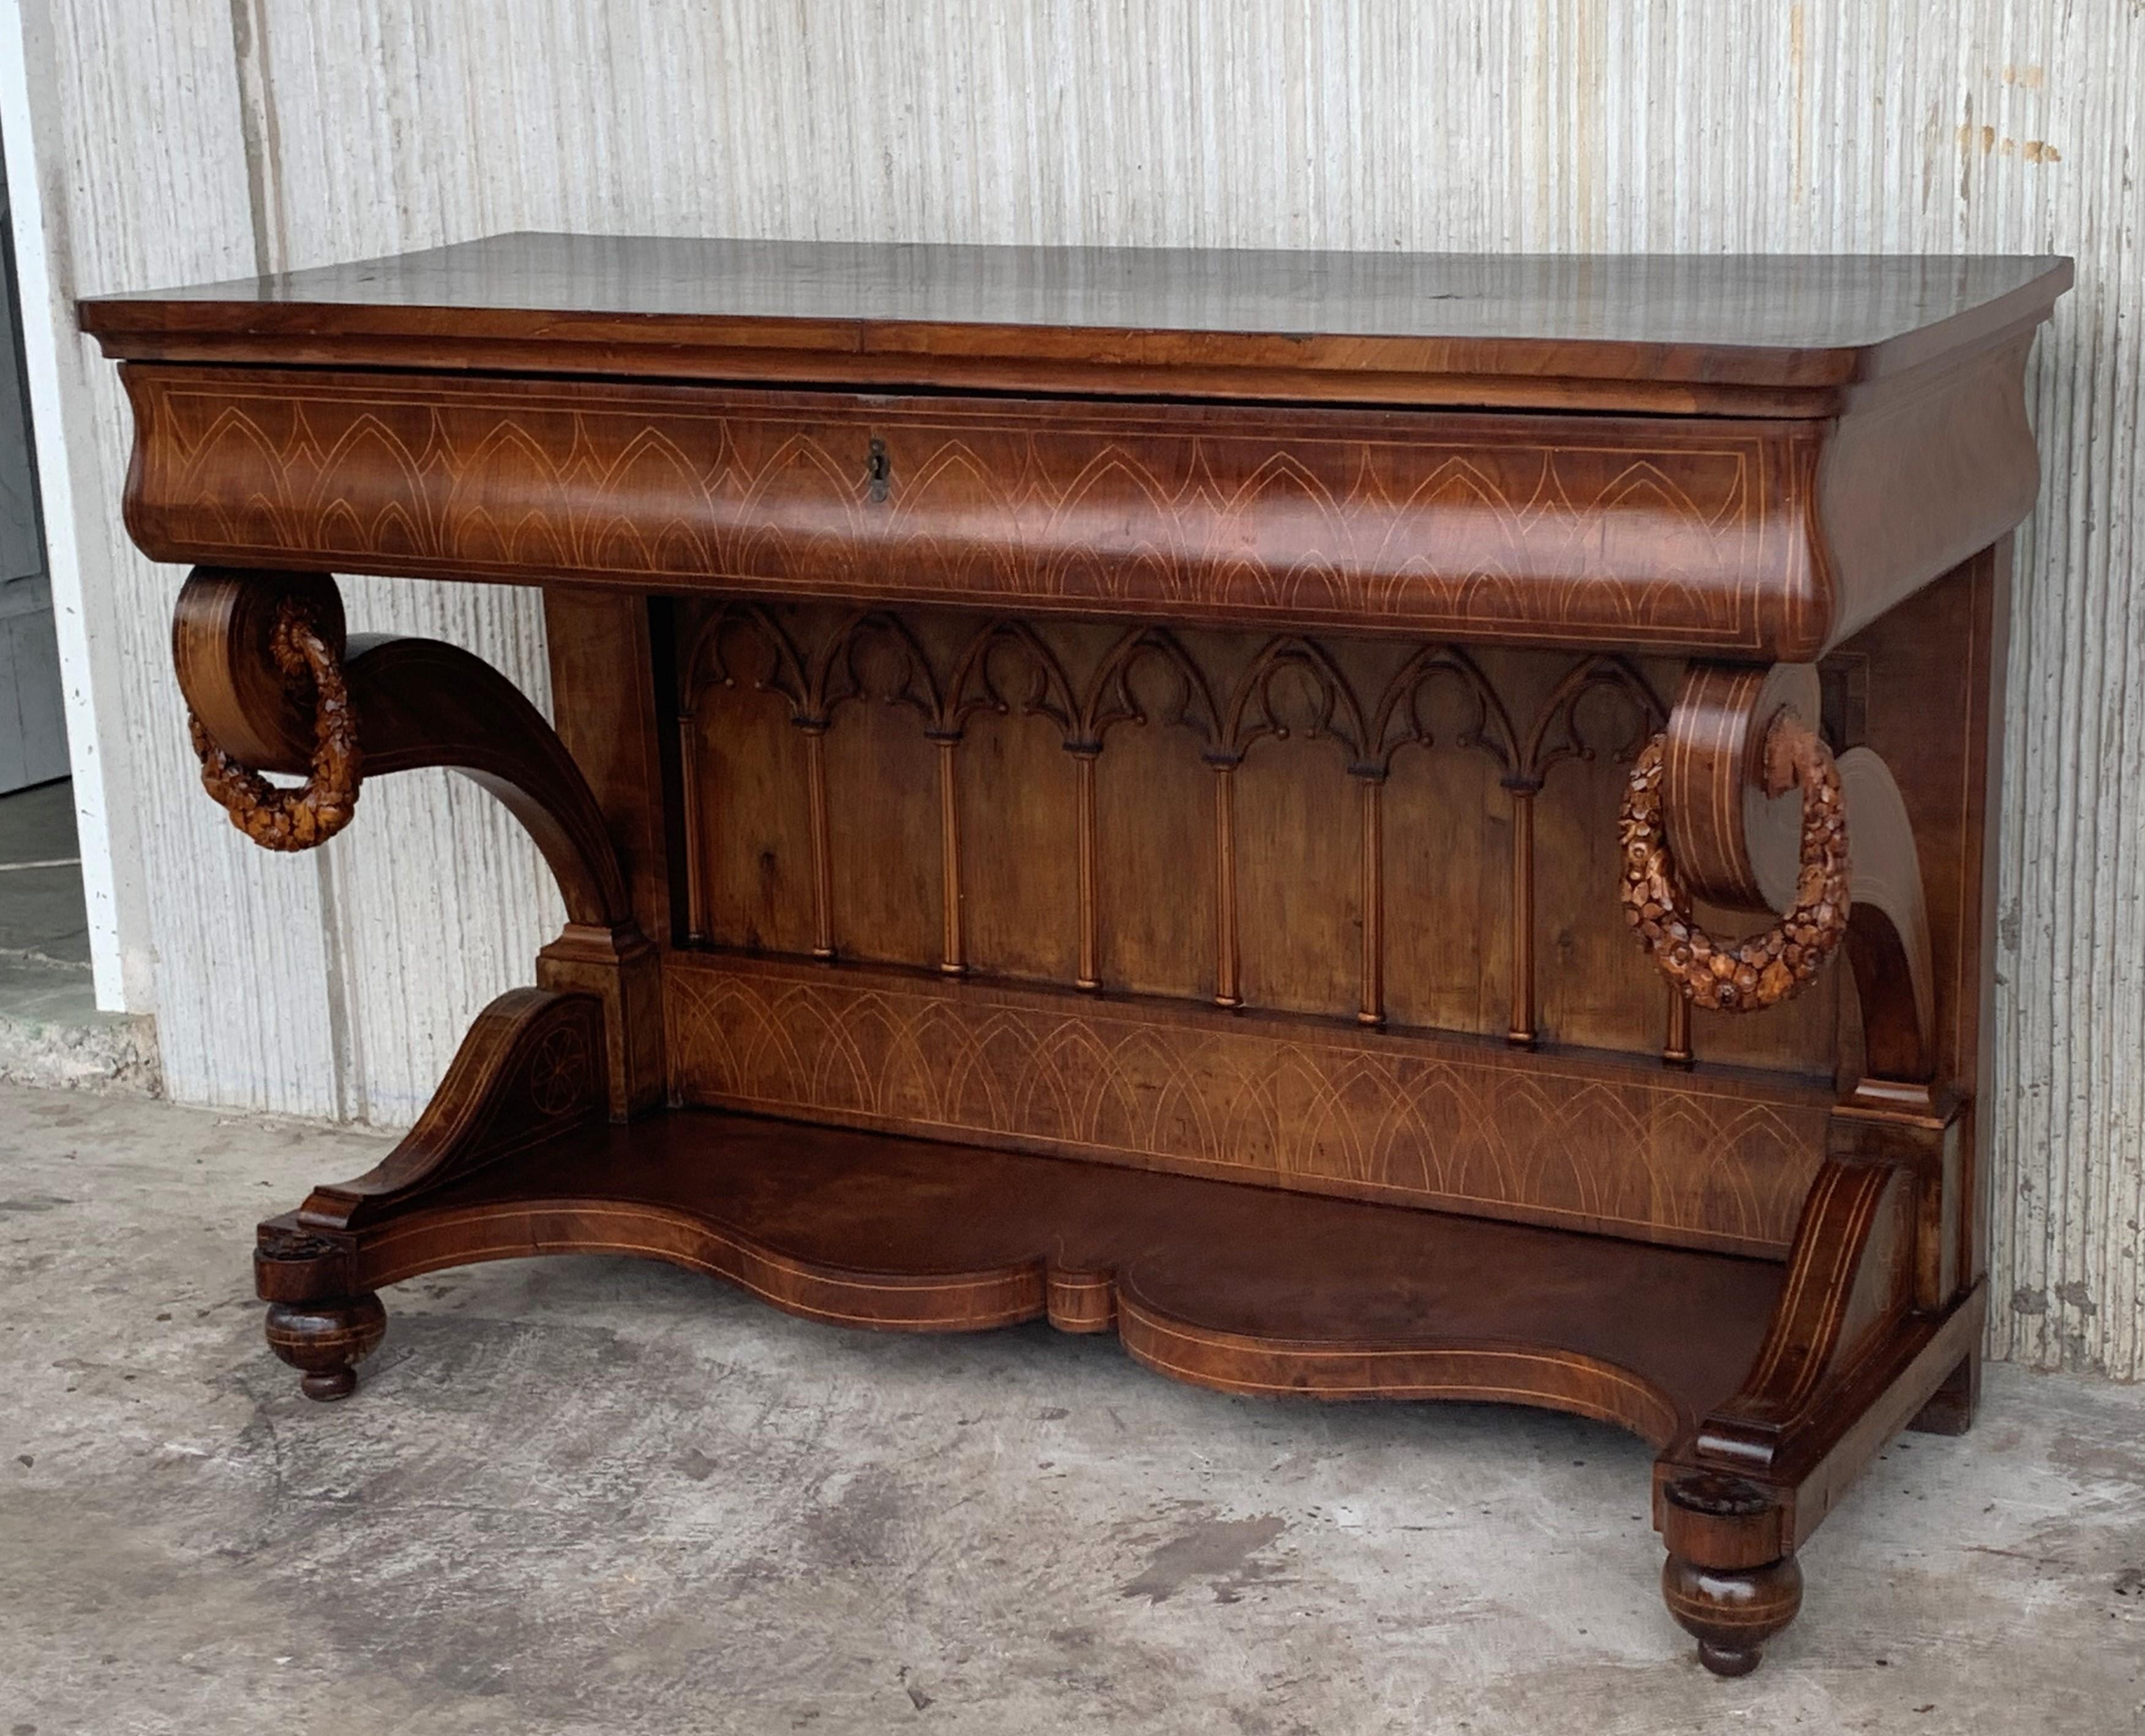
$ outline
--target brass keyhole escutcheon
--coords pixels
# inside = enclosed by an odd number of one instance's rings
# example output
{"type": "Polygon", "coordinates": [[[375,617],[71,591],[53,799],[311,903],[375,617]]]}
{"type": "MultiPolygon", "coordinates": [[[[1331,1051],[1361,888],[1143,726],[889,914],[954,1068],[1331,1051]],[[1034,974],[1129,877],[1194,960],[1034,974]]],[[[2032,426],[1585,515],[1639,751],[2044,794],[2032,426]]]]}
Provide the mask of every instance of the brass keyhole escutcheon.
{"type": "Polygon", "coordinates": [[[890,483],[890,460],[884,440],[874,437],[869,441],[867,472],[869,499],[876,503],[888,500],[890,483]]]}

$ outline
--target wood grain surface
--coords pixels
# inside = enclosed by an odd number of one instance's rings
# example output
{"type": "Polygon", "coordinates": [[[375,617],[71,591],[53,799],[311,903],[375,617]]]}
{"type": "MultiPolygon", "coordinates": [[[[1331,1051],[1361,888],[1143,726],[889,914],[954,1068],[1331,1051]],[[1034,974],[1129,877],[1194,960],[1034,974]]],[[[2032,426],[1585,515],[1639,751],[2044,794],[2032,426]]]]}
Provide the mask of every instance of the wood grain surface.
{"type": "MultiPolygon", "coordinates": [[[[138,455],[126,497],[128,529],[158,559],[436,576],[896,600],[1435,633],[1481,641],[1571,644],[1804,661],[2013,526],[2031,507],[2038,473],[2018,385],[2022,339],[1996,372],[1970,360],[1885,385],[1883,402],[1927,402],[1936,432],[1904,443],[1878,477],[1867,460],[1833,456],[1856,416],[1834,422],[1036,401],[777,392],[658,385],[130,366],[138,455]],[[1862,505],[1879,480],[1889,506],[1875,519],[1862,505]]],[[[1014,392],[1048,385],[1013,374],[1014,392]]]]}
{"type": "MultiPolygon", "coordinates": [[[[1183,1379],[1243,1392],[1495,1398],[1548,1405],[1617,1422],[1661,1446],[1731,1391],[1758,1343],[1782,1279],[1778,1265],[1531,1227],[1279,1195],[1265,1190],[708,1112],[684,1112],[618,1132],[568,1135],[508,1166],[484,1171],[358,1239],[352,1275],[366,1291],[447,1265],[570,1250],[641,1253],[714,1272],[789,1311],[839,1324],[905,1330],[977,1330],[1048,1316],[1051,1297],[1107,1286],[1118,1329],[1136,1358],[1183,1379]]],[[[1079,1304],[1068,1324],[1092,1325],[1079,1304]]]]}
{"type": "Polygon", "coordinates": [[[1830,1092],[1814,1082],[1723,1073],[1700,1078],[1648,1062],[1565,1052],[1515,1053],[1508,1044],[1366,1032],[1347,1022],[1281,1019],[982,983],[951,984],[920,974],[714,956],[674,956],[664,972],[677,1084],[686,1101],[813,1120],[1610,1231],[1636,1238],[1774,1255],[1785,1252],[1820,1153],[1830,1092]]]}
{"type": "Polygon", "coordinates": [[[1175,396],[1214,380],[1282,396],[1416,396],[1441,401],[1518,401],[1546,389],[1592,392],[1591,407],[1718,409],[1735,387],[1807,410],[1827,402],[1821,390],[1901,371],[2039,321],[2071,280],[2069,261],[2050,257],[1538,256],[1172,249],[982,247],[524,234],[251,280],[86,302],[82,323],[113,356],[226,359],[268,346],[283,360],[517,365],[529,371],[814,377],[923,386],[969,382],[988,368],[1063,369],[1092,389],[1133,388],[1162,369],[1175,396]]]}

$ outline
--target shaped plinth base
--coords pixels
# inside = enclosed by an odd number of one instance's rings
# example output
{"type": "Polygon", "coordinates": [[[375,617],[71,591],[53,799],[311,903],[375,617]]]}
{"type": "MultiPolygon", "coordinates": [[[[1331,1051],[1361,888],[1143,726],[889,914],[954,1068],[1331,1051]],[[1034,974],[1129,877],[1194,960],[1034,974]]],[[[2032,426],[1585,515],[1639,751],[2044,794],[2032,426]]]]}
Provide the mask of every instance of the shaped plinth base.
{"type": "MultiPolygon", "coordinates": [[[[362,1354],[343,1331],[347,1301],[427,1271],[495,1259],[576,1252],[640,1254],[717,1276],[791,1312],[824,1321],[910,1331],[983,1330],[1043,1317],[1071,1332],[1117,1331],[1134,1358],[1164,1373],[1230,1392],[1519,1400],[1619,1423],[1660,1447],[1689,1431],[1748,1368],[1781,1287],[1775,1263],[1494,1221],[708,1111],[677,1110],[620,1127],[595,1121],[351,1219],[349,1231],[326,1233],[291,1217],[263,1226],[262,1284],[296,1326],[271,1327],[284,1359],[332,1376],[362,1354]]],[[[317,1216],[352,1189],[319,1189],[307,1211],[317,1216]]]]}
{"type": "MultiPolygon", "coordinates": [[[[819,1321],[909,1332],[985,1330],[1041,1318],[1072,1333],[1116,1332],[1132,1357],[1157,1371],[1229,1393],[1520,1401],[1620,1424],[1664,1450],[1655,1475],[1666,1604],[1716,1674],[1747,1673],[1800,1608],[1796,1550],[1867,1458],[1916,1414],[1968,1396],[1984,1299],[1978,1290],[1940,1316],[1912,1311],[1904,1288],[1911,1172],[1896,1166],[1828,1161],[1788,1263],[1448,1213],[709,1110],[674,1108],[622,1126],[601,1120],[590,1067],[575,1112],[545,1123],[475,1117],[361,1182],[319,1189],[301,1211],[264,1223],[256,1266],[273,1346],[316,1399],[345,1396],[385,1327],[376,1291],[427,1272],[487,1261],[577,1252],[641,1255],[719,1277],[789,1312],[819,1321]]],[[[520,1056],[578,1004],[539,997],[506,1055],[520,1056]]]]}

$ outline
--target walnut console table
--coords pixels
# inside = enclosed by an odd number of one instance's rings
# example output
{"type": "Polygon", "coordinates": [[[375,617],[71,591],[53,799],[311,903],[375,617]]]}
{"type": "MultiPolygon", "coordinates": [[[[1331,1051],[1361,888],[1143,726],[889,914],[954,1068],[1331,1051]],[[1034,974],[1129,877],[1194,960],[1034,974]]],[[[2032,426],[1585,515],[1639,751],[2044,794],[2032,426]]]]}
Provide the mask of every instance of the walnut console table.
{"type": "Polygon", "coordinates": [[[1797,1549],[1894,1430],[1968,1426],[1981,1334],[1993,808],[2012,531],[2037,494],[2023,367],[2070,269],[2063,260],[1446,257],[852,246],[520,236],[283,277],[83,303],[82,323],[123,366],[137,430],[126,522],[150,556],[196,565],[178,598],[174,653],[207,789],[261,844],[306,849],[351,821],[365,778],[443,764],[480,780],[525,822],[556,876],[570,919],[519,989],[480,1014],[422,1121],[378,1168],[260,1226],[256,1266],[271,1344],[317,1399],[346,1395],[386,1325],[377,1290],[445,1266],[534,1253],[627,1251],[716,1274],[799,1315],[877,1328],[1111,1330],[1147,1365],[1229,1392],[1516,1400],[1619,1422],[1653,1443],[1667,1604],[1715,1671],[1746,1671],[1800,1604],[1797,1549]],[[436,641],[346,635],[334,571],[544,586],[556,724],[477,658],[436,641]]]}

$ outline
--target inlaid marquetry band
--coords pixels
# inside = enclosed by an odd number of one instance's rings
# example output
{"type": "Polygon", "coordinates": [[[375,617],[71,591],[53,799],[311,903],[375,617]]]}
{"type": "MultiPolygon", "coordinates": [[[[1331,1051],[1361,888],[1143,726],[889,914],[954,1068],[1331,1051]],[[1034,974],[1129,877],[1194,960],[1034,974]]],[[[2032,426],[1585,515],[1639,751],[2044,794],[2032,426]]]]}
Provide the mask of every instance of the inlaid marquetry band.
{"type": "Polygon", "coordinates": [[[1765,742],[1766,788],[1770,794],[1799,787],[1802,800],[1799,870],[1792,908],[1769,928],[1736,943],[1716,940],[1694,920],[1691,899],[1665,840],[1660,789],[1665,762],[1666,732],[1656,734],[1641,751],[1629,776],[1620,823],[1625,917],[1658,966],[1692,1002],[1714,1011],[1759,1011],[1792,997],[1811,982],[1848,933],[1850,889],[1846,823],[1837,765],[1822,739],[1791,712],[1781,711],[1770,724],[1765,742]]]}
{"type": "Polygon", "coordinates": [[[270,643],[271,656],[294,695],[310,687],[313,697],[313,744],[309,774],[302,786],[289,789],[271,784],[259,772],[235,760],[218,744],[191,707],[187,717],[192,743],[201,764],[203,788],[226,810],[235,825],[261,847],[296,852],[314,848],[343,830],[353,816],[361,778],[361,753],[341,661],[312,601],[304,595],[289,595],[280,602],[270,643]]]}
{"type": "Polygon", "coordinates": [[[1642,652],[1699,648],[1723,657],[1809,655],[1825,631],[1826,599],[1809,581],[1806,517],[1815,427],[1666,416],[1614,423],[1585,415],[1512,420],[1331,410],[1292,413],[1278,432],[1272,407],[1044,404],[640,384],[139,366],[127,371],[140,442],[127,520],[159,559],[411,575],[720,589],[770,599],[833,596],[1033,613],[1388,631],[1549,647],[1601,639],[1642,652]],[[890,455],[886,498],[858,486],[876,440],[890,455]]]}

